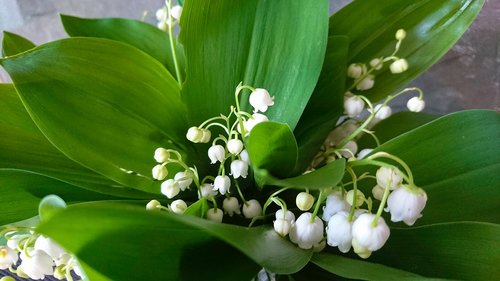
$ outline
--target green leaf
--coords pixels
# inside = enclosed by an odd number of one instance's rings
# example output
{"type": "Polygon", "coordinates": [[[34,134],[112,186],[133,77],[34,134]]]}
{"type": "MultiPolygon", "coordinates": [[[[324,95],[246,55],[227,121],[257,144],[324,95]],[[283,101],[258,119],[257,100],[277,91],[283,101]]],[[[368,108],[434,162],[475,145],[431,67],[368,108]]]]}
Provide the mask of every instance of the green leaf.
{"type": "MultiPolygon", "coordinates": [[[[88,19],[61,14],[60,17],[65,30],[71,37],[88,37],[105,38],[122,42],[129,44],[141,50],[150,55],[164,65],[165,65],[171,74],[176,75],[173,57],[169,41],[169,35],[156,27],[142,21],[127,19],[116,18],[88,19]]],[[[185,69],[184,65],[185,61],[182,46],[177,45],[176,50],[181,69],[185,69]]]]}
{"type": "Polygon", "coordinates": [[[406,162],[411,169],[415,179],[415,183],[426,191],[428,196],[427,204],[422,216],[415,224],[427,224],[456,221],[478,221],[500,223],[500,218],[497,211],[499,206],[500,190],[498,184],[500,180],[500,149],[498,140],[500,139],[500,114],[494,111],[480,110],[471,110],[451,114],[437,119],[423,126],[402,135],[387,142],[374,151],[384,151],[397,156],[406,162]]]}
{"type": "Polygon", "coordinates": [[[56,147],[73,160],[124,185],[146,191],[159,193],[159,189],[150,177],[151,169],[155,164],[152,158],[155,148],[162,146],[184,150],[186,124],[184,107],[180,100],[178,85],[169,73],[154,59],[133,47],[114,41],[95,38],[69,38],[43,45],[22,54],[4,59],[0,62],[9,73],[22,100],[33,120],[44,134],[56,147]]]}
{"type": "MultiPolygon", "coordinates": [[[[255,87],[267,89],[274,98],[275,104],[266,113],[271,120],[286,123],[294,129],[312,93],[318,79],[323,61],[327,40],[328,10],[328,0],[310,1],[267,1],[263,0],[255,1],[211,0],[209,1],[186,1],[182,13],[180,40],[184,44],[187,61],[187,79],[182,91],[183,98],[189,106],[189,119],[191,124],[199,124],[207,119],[229,111],[230,106],[234,104],[234,91],[239,82],[255,87]]],[[[247,93],[239,97],[244,110],[250,111],[247,93]]]]}
{"type": "Polygon", "coordinates": [[[254,127],[246,141],[246,147],[250,157],[252,165],[254,169],[264,169],[268,171],[273,175],[279,177],[286,177],[292,173],[297,161],[297,144],[293,133],[287,124],[272,122],[262,122],[254,127]]]}
{"type": "Polygon", "coordinates": [[[57,194],[70,204],[77,202],[92,200],[108,200],[118,198],[89,191],[52,178],[29,172],[16,170],[0,169],[0,191],[2,194],[0,201],[2,205],[0,209],[0,225],[12,223],[32,217],[38,214],[38,206],[42,198],[50,194],[57,194]]]}
{"type": "MultiPolygon", "coordinates": [[[[371,59],[391,55],[396,44],[395,35],[396,31],[401,28],[406,30],[407,35],[402,44],[397,56],[408,59],[409,69],[404,73],[395,75],[391,74],[388,68],[390,62],[385,63],[384,69],[375,72],[376,76],[374,88],[362,93],[374,100],[380,99],[405,85],[427,69],[446,53],[462,35],[476,17],[485,0],[464,0],[442,1],[426,0],[409,2],[405,0],[387,0],[383,1],[372,0],[354,1],[339,11],[330,18],[330,26],[329,35],[347,35],[351,40],[348,63],[368,63],[371,59]]],[[[348,84],[352,83],[351,79],[348,84]]]]}
{"type": "Polygon", "coordinates": [[[311,172],[293,178],[283,179],[278,179],[270,175],[267,170],[257,170],[256,173],[259,173],[259,176],[266,185],[270,185],[286,187],[290,187],[304,189],[322,189],[330,187],[334,187],[340,182],[344,175],[345,169],[345,159],[339,159],[311,172]]]}
{"type": "Polygon", "coordinates": [[[2,55],[5,56],[10,56],[18,54],[33,48],[37,46],[34,43],[27,39],[23,37],[16,34],[5,31],[3,32],[2,51],[2,55]]]}
{"type": "Polygon", "coordinates": [[[323,252],[313,255],[311,262],[325,270],[336,275],[346,278],[358,280],[385,281],[397,281],[402,280],[406,281],[415,280],[413,281],[422,280],[439,280],[441,279],[426,278],[413,273],[393,268],[383,265],[360,260],[348,258],[330,253],[323,252]]]}
{"type": "MultiPolygon", "coordinates": [[[[143,208],[123,204],[102,202],[73,205],[56,215],[48,222],[40,224],[38,231],[49,236],[78,256],[78,258],[98,272],[113,280],[178,280],[189,275],[193,280],[208,279],[207,275],[222,274],[228,272],[242,270],[242,276],[249,272],[255,275],[260,268],[257,263],[271,271],[281,274],[296,272],[306,264],[312,255],[312,251],[304,251],[282,238],[271,229],[264,227],[246,228],[233,225],[220,224],[191,216],[182,216],[164,212],[147,211],[143,208]],[[212,244],[216,238],[224,242],[216,244],[212,244]],[[148,269],[144,270],[144,264],[148,264],[148,269]],[[239,254],[240,251],[251,259],[239,254]],[[225,266],[227,261],[232,267],[225,266]]],[[[210,280],[221,280],[215,277],[210,280]]],[[[233,275],[234,280],[239,279],[233,275]]]]}
{"type": "Polygon", "coordinates": [[[47,221],[51,218],[56,214],[67,207],[66,203],[63,199],[56,195],[51,194],[44,197],[40,202],[38,210],[41,222],[42,221],[47,221]]]}
{"type": "Polygon", "coordinates": [[[294,131],[297,139],[299,150],[299,158],[296,169],[297,173],[305,170],[316,154],[331,130],[333,130],[338,119],[343,111],[343,98],[345,90],[344,84],[345,84],[348,43],[348,38],[344,36],[332,36],[328,38],[328,43],[321,73],[319,80],[299,122],[294,131]]]}
{"type": "Polygon", "coordinates": [[[2,152],[0,155],[0,168],[19,169],[34,172],[66,182],[73,185],[98,192],[122,197],[141,198],[151,198],[151,195],[128,188],[123,187],[112,181],[86,168],[71,160],[54,147],[39,130],[29,116],[19,98],[14,88],[11,84],[0,84],[0,111],[2,114],[0,117],[0,148],[2,152]]]}
{"type": "MultiPolygon", "coordinates": [[[[447,223],[404,229],[392,229],[388,242],[382,249],[374,253],[370,259],[374,261],[420,274],[440,278],[452,278],[462,280],[495,280],[500,274],[498,248],[500,244],[500,225],[495,224],[472,222],[458,222],[454,223],[447,223]]],[[[457,201],[456,206],[457,211],[464,205],[457,201]]]]}
{"type": "Polygon", "coordinates": [[[207,212],[209,208],[209,206],[207,200],[208,199],[203,198],[192,204],[185,210],[184,215],[190,215],[198,217],[204,217],[207,212]]]}
{"type": "MultiPolygon", "coordinates": [[[[425,113],[405,112],[399,112],[386,119],[381,121],[370,130],[375,132],[376,136],[382,144],[396,137],[434,120],[440,116],[425,113]]],[[[371,148],[376,147],[376,143],[372,136],[365,134],[357,141],[358,147],[363,148],[371,148]]]]}

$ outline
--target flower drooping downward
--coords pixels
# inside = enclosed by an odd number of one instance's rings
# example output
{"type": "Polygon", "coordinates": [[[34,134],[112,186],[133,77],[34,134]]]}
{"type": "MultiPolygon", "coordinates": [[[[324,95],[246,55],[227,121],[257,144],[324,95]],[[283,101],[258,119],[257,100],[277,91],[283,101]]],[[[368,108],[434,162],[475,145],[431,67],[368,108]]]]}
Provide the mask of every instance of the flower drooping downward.
{"type": "Polygon", "coordinates": [[[291,241],[296,244],[303,249],[310,249],[314,246],[320,243],[323,237],[324,226],[322,220],[318,217],[312,218],[313,214],[309,212],[306,212],[301,214],[297,220],[292,226],[289,235],[291,241]]]}

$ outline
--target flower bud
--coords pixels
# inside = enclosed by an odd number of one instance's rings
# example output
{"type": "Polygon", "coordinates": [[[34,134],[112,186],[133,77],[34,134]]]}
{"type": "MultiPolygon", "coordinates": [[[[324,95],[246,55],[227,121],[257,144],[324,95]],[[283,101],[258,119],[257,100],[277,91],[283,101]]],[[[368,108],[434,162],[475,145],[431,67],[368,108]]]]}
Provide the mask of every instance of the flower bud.
{"type": "Polygon", "coordinates": [[[234,155],[237,155],[242,151],[243,147],[243,143],[241,140],[237,139],[230,139],[227,144],[227,148],[230,153],[234,155]]]}
{"type": "Polygon", "coordinates": [[[197,127],[190,127],[187,132],[186,137],[188,140],[194,143],[198,143],[201,142],[203,135],[203,130],[197,127]]]}
{"type": "Polygon", "coordinates": [[[200,190],[201,196],[199,193],[199,199],[204,198],[208,199],[212,198],[217,195],[217,191],[215,190],[213,190],[213,184],[204,183],[200,188],[200,190]]]}
{"type": "Polygon", "coordinates": [[[401,73],[407,70],[409,66],[408,67],[408,62],[404,59],[398,59],[391,63],[391,64],[389,68],[392,73],[395,74],[401,73]]]}
{"type": "Polygon", "coordinates": [[[155,166],[154,166],[152,170],[152,177],[157,180],[162,180],[166,178],[168,174],[168,170],[167,169],[164,165],[159,164],[155,166]]]}
{"type": "Polygon", "coordinates": [[[344,151],[340,151],[340,153],[343,157],[348,158],[354,157],[357,152],[358,148],[358,146],[356,142],[351,140],[352,141],[347,142],[343,147],[344,151]]]}
{"type": "Polygon", "coordinates": [[[250,164],[250,160],[248,152],[246,149],[243,149],[240,153],[240,155],[239,155],[242,161],[246,162],[246,163],[250,164]]]}
{"type": "Polygon", "coordinates": [[[176,181],[172,179],[168,179],[161,184],[161,193],[165,195],[168,199],[170,199],[178,195],[180,191],[180,189],[176,181]]]}
{"type": "Polygon", "coordinates": [[[12,266],[16,264],[18,260],[18,256],[16,251],[6,246],[0,246],[0,270],[5,270],[12,266]]]}
{"type": "Polygon", "coordinates": [[[146,209],[149,210],[157,210],[161,205],[162,204],[158,201],[156,200],[152,200],[146,205],[146,209]]]}
{"type": "Polygon", "coordinates": [[[217,162],[223,162],[225,158],[225,150],[223,146],[219,145],[212,145],[208,150],[208,156],[211,161],[211,164],[215,164],[217,162]]]}
{"type": "Polygon", "coordinates": [[[322,218],[327,222],[329,221],[332,216],[339,212],[343,211],[347,212],[350,210],[350,206],[347,202],[342,196],[342,192],[338,191],[335,192],[327,196],[326,203],[324,207],[323,208],[323,214],[322,218]]]}
{"type": "MultiPolygon", "coordinates": [[[[363,205],[365,199],[365,195],[360,190],[356,190],[356,207],[361,207],[359,206],[363,205]]],[[[354,202],[354,190],[350,190],[346,195],[346,200],[348,204],[352,206],[354,202]]]]}
{"type": "Polygon", "coordinates": [[[406,185],[402,185],[401,187],[393,191],[389,196],[387,202],[387,207],[385,210],[391,213],[391,221],[396,222],[402,221],[409,226],[413,225],[418,218],[422,217],[421,212],[425,207],[427,199],[427,195],[422,189],[412,190],[406,185]]]}
{"type": "Polygon", "coordinates": [[[368,75],[356,85],[356,89],[361,91],[366,90],[373,88],[375,82],[374,80],[375,76],[373,75],[368,75]]]}
{"type": "Polygon", "coordinates": [[[170,11],[172,18],[177,19],[175,20],[180,20],[181,15],[182,11],[182,6],[178,5],[174,5],[176,6],[172,7],[170,11]]]}
{"type": "Polygon", "coordinates": [[[372,67],[376,70],[378,70],[382,69],[383,65],[383,61],[382,60],[378,58],[375,58],[370,61],[370,66],[372,67]]]}
{"type": "Polygon", "coordinates": [[[161,148],[157,148],[154,153],[154,159],[159,163],[163,163],[167,162],[170,156],[170,154],[168,150],[160,147],[161,148]]]}
{"type": "Polygon", "coordinates": [[[223,219],[223,213],[221,209],[219,207],[216,211],[214,208],[212,208],[207,211],[207,219],[216,222],[221,223],[223,219]]]}
{"type": "MultiPolygon", "coordinates": [[[[258,113],[254,113],[251,118],[244,122],[244,127],[247,133],[251,132],[254,126],[260,123],[267,121],[269,121],[268,117],[262,114],[258,113]]],[[[238,125],[238,130],[241,134],[240,130],[240,127],[238,125]]]]}
{"type": "Polygon", "coordinates": [[[274,230],[281,236],[283,237],[287,235],[290,231],[291,226],[290,222],[285,219],[281,218],[277,218],[273,223],[274,230]]]}
{"type": "Polygon", "coordinates": [[[161,21],[157,23],[157,28],[163,31],[166,31],[168,28],[168,24],[166,19],[165,21],[161,21]]]}
{"type": "Polygon", "coordinates": [[[352,235],[351,231],[352,227],[352,223],[348,219],[349,215],[346,211],[341,211],[331,217],[328,222],[328,225],[326,229],[327,237],[327,244],[333,247],[338,247],[341,252],[346,253],[350,250],[352,242],[352,235]]]}
{"type": "Polygon", "coordinates": [[[296,244],[303,249],[311,249],[315,244],[319,244],[323,237],[324,226],[322,220],[316,216],[312,221],[312,213],[306,212],[301,214],[297,220],[292,226],[290,230],[289,236],[291,241],[296,244]]]}
{"type": "Polygon", "coordinates": [[[157,10],[155,16],[156,14],[156,19],[161,22],[164,21],[166,21],[168,19],[168,15],[167,10],[166,8],[162,8],[157,10]]]}
{"type": "Polygon", "coordinates": [[[260,204],[257,200],[253,199],[248,201],[243,205],[242,211],[245,218],[251,219],[262,214],[262,208],[260,204]]]}
{"type": "Polygon", "coordinates": [[[223,200],[223,208],[225,212],[226,213],[231,217],[235,214],[241,214],[240,210],[240,206],[237,198],[235,197],[228,197],[223,200]]]}
{"type": "Polygon", "coordinates": [[[375,106],[374,110],[375,114],[375,118],[379,120],[383,120],[386,119],[391,116],[392,112],[391,108],[388,106],[387,105],[383,106],[381,105],[383,104],[379,104],[375,106]]]}
{"type": "Polygon", "coordinates": [[[240,177],[245,178],[247,177],[248,173],[248,163],[244,161],[240,160],[233,160],[231,163],[230,167],[231,171],[231,175],[236,179],[240,177]]]}
{"type": "Polygon", "coordinates": [[[366,72],[366,66],[365,66],[361,64],[350,64],[348,68],[347,69],[347,76],[351,78],[356,79],[358,78],[366,72]]]}
{"type": "Polygon", "coordinates": [[[366,148],[368,149],[364,149],[360,151],[357,155],[357,159],[361,160],[362,159],[364,158],[374,150],[372,149],[366,148]]]}
{"type": "Polygon", "coordinates": [[[377,184],[384,189],[385,189],[388,185],[391,190],[393,190],[398,187],[401,183],[403,179],[401,173],[397,168],[393,167],[390,168],[386,167],[382,167],[377,170],[376,175],[377,184]]]}
{"type": "Polygon", "coordinates": [[[225,176],[217,176],[214,181],[214,186],[213,190],[218,190],[220,194],[224,195],[227,191],[229,194],[230,185],[231,185],[229,177],[224,175],[225,176]]]}
{"type": "Polygon", "coordinates": [[[187,205],[185,201],[181,199],[180,199],[173,201],[170,206],[170,208],[174,213],[181,214],[187,209],[187,205]]]}
{"type": "Polygon", "coordinates": [[[389,228],[382,217],[379,217],[378,220],[377,225],[373,226],[373,222],[376,217],[374,214],[368,213],[364,213],[359,216],[354,222],[352,226],[352,235],[353,239],[352,244],[354,250],[360,257],[365,258],[369,257],[373,251],[379,250],[383,246],[387,240],[390,234],[389,228]]]}
{"type": "MultiPolygon", "coordinates": [[[[13,277],[9,276],[5,276],[1,278],[0,277],[0,281],[16,281],[13,277]]],[[[18,275],[18,276],[22,278],[22,277],[18,275]]]]}
{"type": "Polygon", "coordinates": [[[193,181],[192,175],[190,171],[182,171],[175,174],[174,179],[181,191],[183,191],[189,187],[189,186],[193,181]]]}
{"type": "Polygon", "coordinates": [[[199,142],[202,143],[208,143],[210,141],[211,137],[211,131],[207,129],[202,129],[202,134],[201,138],[199,142]]]}
{"type": "Polygon", "coordinates": [[[301,192],[297,195],[296,200],[296,204],[298,208],[302,211],[306,211],[310,209],[313,205],[315,200],[313,196],[310,194],[306,192],[301,192]]]}
{"type": "Polygon", "coordinates": [[[251,93],[249,98],[249,102],[254,109],[254,113],[256,113],[260,111],[262,112],[266,112],[269,106],[275,105],[274,104],[274,97],[271,97],[269,93],[266,89],[258,88],[256,90],[251,93]]]}
{"type": "Polygon", "coordinates": [[[398,29],[395,35],[396,40],[400,41],[404,39],[406,36],[406,31],[403,29],[398,29]]]}
{"type": "Polygon", "coordinates": [[[365,103],[359,96],[353,95],[355,96],[346,96],[344,99],[344,113],[350,117],[354,117],[359,115],[363,110],[365,105],[365,103]]]}
{"type": "Polygon", "coordinates": [[[424,100],[419,98],[420,97],[414,97],[410,99],[409,99],[407,103],[407,107],[410,111],[415,112],[421,112],[425,107],[425,102],[424,100]]]}
{"type": "Polygon", "coordinates": [[[372,194],[374,198],[380,201],[382,200],[385,189],[378,185],[375,185],[372,189],[372,194]]]}

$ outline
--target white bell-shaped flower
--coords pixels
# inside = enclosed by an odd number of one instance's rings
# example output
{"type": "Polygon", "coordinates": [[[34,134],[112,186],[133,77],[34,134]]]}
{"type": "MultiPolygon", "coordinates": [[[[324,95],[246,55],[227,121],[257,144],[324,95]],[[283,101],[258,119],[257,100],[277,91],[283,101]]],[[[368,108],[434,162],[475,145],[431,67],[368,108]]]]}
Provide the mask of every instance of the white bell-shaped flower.
{"type": "Polygon", "coordinates": [[[180,20],[180,19],[182,12],[182,6],[178,5],[176,5],[172,7],[170,11],[172,17],[176,20],[180,20]]]}
{"type": "Polygon", "coordinates": [[[6,246],[0,246],[0,270],[4,270],[16,264],[18,260],[18,255],[16,251],[6,246]]]}
{"type": "Polygon", "coordinates": [[[425,107],[425,102],[424,100],[419,98],[420,97],[414,97],[410,99],[409,99],[407,103],[407,107],[410,111],[415,112],[421,112],[425,107]]]}
{"type": "Polygon", "coordinates": [[[278,219],[282,219],[286,220],[292,224],[295,222],[295,217],[294,213],[288,210],[284,213],[283,209],[279,209],[275,214],[275,218],[278,219]]]}
{"type": "Polygon", "coordinates": [[[419,188],[415,190],[411,190],[407,185],[403,185],[399,188],[398,188],[391,193],[388,198],[386,211],[390,212],[391,216],[391,221],[396,222],[402,221],[409,226],[413,225],[418,218],[422,217],[421,212],[425,207],[427,200],[427,194],[423,190],[419,188]]]}
{"type": "Polygon", "coordinates": [[[8,247],[16,251],[17,251],[18,245],[19,247],[19,243],[26,235],[14,235],[8,239],[7,242],[7,247],[8,247]]]}
{"type": "Polygon", "coordinates": [[[379,58],[375,58],[370,61],[370,66],[374,68],[375,70],[379,70],[382,69],[383,65],[383,60],[382,60],[379,58]]]}
{"type": "Polygon", "coordinates": [[[176,196],[180,193],[180,189],[177,183],[177,182],[172,179],[168,179],[161,184],[161,193],[165,195],[166,197],[170,199],[176,196]]]}
{"type": "Polygon", "coordinates": [[[392,115],[392,109],[388,106],[386,105],[382,106],[382,104],[377,104],[374,109],[375,114],[375,118],[379,120],[383,120],[386,119],[392,115]]]}
{"type": "Polygon", "coordinates": [[[221,223],[223,219],[223,212],[219,207],[216,211],[214,208],[212,208],[207,211],[207,219],[216,222],[221,223]]]}
{"type": "Polygon", "coordinates": [[[23,273],[24,273],[32,279],[36,280],[43,279],[47,275],[53,275],[53,266],[55,265],[51,256],[42,250],[34,250],[29,257],[22,252],[21,253],[21,258],[22,262],[19,267],[23,273]]]}
{"type": "Polygon", "coordinates": [[[326,229],[327,237],[327,244],[333,247],[338,247],[341,252],[346,253],[350,250],[352,242],[352,223],[348,219],[349,214],[347,212],[341,211],[332,216],[328,222],[328,225],[326,229]]]}
{"type": "Polygon", "coordinates": [[[227,148],[230,153],[234,155],[237,155],[242,151],[243,147],[243,143],[241,140],[237,139],[230,139],[227,143],[227,148]]]}
{"type": "Polygon", "coordinates": [[[253,199],[251,200],[249,200],[244,204],[243,205],[242,211],[245,218],[251,219],[262,214],[262,209],[261,205],[257,200],[253,199]]]}
{"type": "MultiPolygon", "coordinates": [[[[151,200],[146,206],[146,210],[155,211],[153,210],[158,210],[158,207],[162,206],[161,205],[161,203],[157,200],[151,200]]],[[[58,265],[57,263],[56,265],[58,265]]]]}
{"type": "Polygon", "coordinates": [[[347,69],[347,76],[351,78],[356,79],[358,78],[366,72],[366,66],[365,66],[361,64],[350,64],[347,69]]]}
{"type": "Polygon", "coordinates": [[[202,185],[201,184],[200,190],[199,199],[203,198],[210,199],[217,195],[217,191],[212,189],[214,188],[213,184],[206,183],[202,185]]]}
{"type": "Polygon", "coordinates": [[[393,167],[381,167],[377,170],[376,174],[376,178],[377,184],[378,185],[384,189],[385,189],[388,185],[391,190],[393,190],[399,186],[402,182],[403,178],[400,171],[397,168],[393,167]]]}
{"type": "Polygon", "coordinates": [[[164,165],[159,164],[155,166],[154,166],[152,170],[152,177],[157,180],[162,180],[166,178],[168,174],[168,170],[167,169],[164,165]]]}
{"type": "Polygon", "coordinates": [[[240,152],[240,156],[239,154],[241,160],[246,162],[246,163],[250,164],[250,160],[248,152],[246,149],[244,149],[240,152]]]}
{"type": "Polygon", "coordinates": [[[373,151],[373,149],[367,148],[366,149],[362,149],[357,155],[357,159],[360,160],[364,158],[373,151]]]}
{"type": "Polygon", "coordinates": [[[224,195],[227,191],[229,194],[230,184],[231,186],[230,179],[228,176],[224,175],[225,176],[217,176],[214,181],[214,185],[213,190],[218,190],[220,194],[224,195]]]}
{"type": "Polygon", "coordinates": [[[306,211],[310,209],[313,205],[315,200],[313,196],[310,194],[306,192],[300,192],[296,197],[296,204],[298,208],[302,211],[306,211]]]}
{"type": "Polygon", "coordinates": [[[40,235],[37,239],[35,243],[34,248],[36,250],[42,250],[50,256],[55,260],[57,259],[62,255],[66,253],[66,251],[51,239],[47,237],[40,235]]]}
{"type": "Polygon", "coordinates": [[[174,213],[180,214],[184,213],[184,212],[187,208],[188,207],[185,201],[181,199],[177,199],[179,200],[175,200],[171,203],[170,208],[174,213]]]}
{"type": "Polygon", "coordinates": [[[290,231],[291,226],[290,222],[285,219],[281,218],[277,218],[273,223],[274,230],[281,236],[283,237],[287,235],[290,231]]]}
{"type": "Polygon", "coordinates": [[[155,14],[157,20],[161,22],[162,21],[166,21],[168,18],[168,13],[166,8],[160,8],[162,9],[158,9],[155,14]]]}
{"type": "Polygon", "coordinates": [[[356,89],[361,91],[366,90],[373,88],[375,81],[374,82],[375,76],[373,75],[368,75],[360,81],[359,82],[356,86],[356,89]]]}
{"type": "Polygon", "coordinates": [[[181,191],[183,191],[189,187],[193,181],[192,175],[193,174],[188,171],[180,171],[182,172],[177,172],[174,178],[175,181],[179,187],[181,191]]]}
{"type": "Polygon", "coordinates": [[[187,132],[186,137],[188,140],[194,143],[198,143],[202,140],[203,134],[202,128],[201,130],[200,128],[193,126],[195,127],[190,127],[187,132]]]}
{"type": "Polygon", "coordinates": [[[328,222],[332,216],[338,213],[343,211],[347,212],[351,209],[349,208],[351,207],[343,197],[342,192],[338,191],[335,192],[327,196],[326,203],[324,207],[323,208],[323,212],[322,219],[326,222],[328,222]]]}
{"type": "MultiPolygon", "coordinates": [[[[244,122],[244,127],[247,133],[251,132],[251,130],[258,124],[267,121],[269,121],[268,117],[262,114],[258,113],[254,113],[251,118],[250,118],[244,122]]],[[[238,132],[240,129],[240,127],[238,127],[238,132]]]]}
{"type": "Polygon", "coordinates": [[[237,198],[235,197],[228,197],[223,200],[223,208],[226,214],[227,214],[231,217],[235,214],[241,214],[240,209],[240,205],[237,198]]]}
{"type": "Polygon", "coordinates": [[[391,64],[389,67],[391,72],[394,74],[402,73],[403,72],[407,70],[409,66],[407,61],[404,59],[398,59],[391,63],[391,64]]]}
{"type": "Polygon", "coordinates": [[[306,212],[300,215],[296,221],[292,226],[290,230],[289,236],[291,241],[296,244],[303,249],[311,249],[315,244],[319,244],[322,239],[323,239],[324,225],[321,219],[316,217],[312,221],[312,213],[306,212]]]}
{"type": "Polygon", "coordinates": [[[225,158],[225,150],[223,146],[221,145],[212,145],[208,150],[208,156],[211,161],[211,164],[215,164],[217,162],[223,162],[225,158]]]}
{"type": "Polygon", "coordinates": [[[266,112],[269,106],[275,105],[274,104],[274,97],[271,97],[269,93],[266,89],[258,88],[256,90],[251,93],[249,98],[249,102],[254,109],[254,113],[261,112],[266,112]]]}
{"type": "Polygon", "coordinates": [[[231,163],[230,167],[231,171],[231,175],[236,179],[240,177],[245,178],[247,177],[248,173],[248,163],[244,161],[240,160],[233,160],[231,163]]]}
{"type": "Polygon", "coordinates": [[[386,242],[390,234],[390,230],[382,217],[378,219],[377,225],[373,226],[373,222],[376,216],[376,215],[369,213],[364,213],[359,216],[354,222],[352,226],[352,235],[353,239],[352,244],[354,250],[360,257],[365,258],[369,257],[373,251],[379,250],[386,242]]]}
{"type": "Polygon", "coordinates": [[[346,96],[344,99],[344,113],[350,117],[352,118],[359,115],[363,110],[365,105],[365,102],[358,96],[354,95],[352,96],[346,96]]]}
{"type": "Polygon", "coordinates": [[[165,163],[169,159],[170,155],[169,151],[167,149],[163,148],[159,147],[161,148],[157,148],[154,153],[154,159],[159,163],[165,163]]]}

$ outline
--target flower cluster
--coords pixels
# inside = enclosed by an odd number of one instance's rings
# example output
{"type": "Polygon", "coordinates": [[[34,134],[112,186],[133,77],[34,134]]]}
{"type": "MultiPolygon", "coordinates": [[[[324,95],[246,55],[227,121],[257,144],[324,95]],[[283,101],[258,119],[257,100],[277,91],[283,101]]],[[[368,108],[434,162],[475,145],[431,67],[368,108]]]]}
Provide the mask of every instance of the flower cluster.
{"type": "MultiPolygon", "coordinates": [[[[246,218],[251,219],[261,215],[263,209],[256,199],[246,200],[243,194],[238,179],[247,178],[249,171],[250,160],[243,140],[257,124],[268,120],[267,116],[263,114],[275,103],[266,89],[256,88],[241,84],[237,86],[235,93],[236,107],[231,107],[228,115],[222,115],[208,119],[198,126],[194,126],[188,129],[186,138],[193,143],[207,143],[211,141],[211,145],[208,149],[207,154],[212,165],[218,165],[218,173],[214,176],[207,176],[200,180],[196,167],[189,167],[183,162],[182,157],[177,151],[163,148],[155,149],[154,158],[159,164],[154,167],[152,171],[153,178],[162,182],[160,191],[169,199],[176,197],[180,192],[190,188],[193,183],[198,191],[198,197],[210,200],[214,206],[206,212],[206,218],[218,222],[222,221],[224,213],[230,216],[242,214],[246,218]],[[241,110],[239,104],[239,95],[245,89],[250,90],[249,103],[255,109],[253,114],[241,110]],[[168,173],[167,165],[175,164],[181,167],[182,171],[177,172],[173,178],[167,179],[168,173]],[[226,197],[222,202],[222,210],[218,206],[216,198],[219,194],[226,197]],[[212,128],[217,128],[222,133],[212,139],[212,128]],[[229,195],[236,191],[243,204],[241,204],[237,197],[229,195]]],[[[183,213],[188,206],[181,198],[171,203],[170,206],[164,207],[157,201],[151,201],[148,205],[148,209],[166,209],[178,213],[183,213]]]]}
{"type": "Polygon", "coordinates": [[[10,229],[6,231],[4,235],[7,240],[7,245],[0,247],[0,270],[8,269],[17,275],[22,278],[30,278],[36,280],[44,279],[47,276],[53,276],[59,280],[67,279],[68,280],[74,280],[71,274],[72,270],[77,276],[82,276],[82,271],[75,257],[67,252],[52,240],[49,238],[35,233],[30,229],[10,229]]]}
{"type": "Polygon", "coordinates": [[[165,6],[157,10],[155,16],[156,14],[156,19],[158,20],[157,27],[162,30],[166,32],[169,28],[173,28],[179,21],[181,16],[182,10],[182,6],[178,5],[172,6],[171,0],[166,0],[165,2],[165,6]]]}

